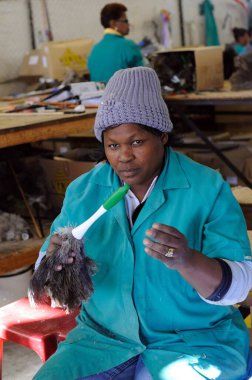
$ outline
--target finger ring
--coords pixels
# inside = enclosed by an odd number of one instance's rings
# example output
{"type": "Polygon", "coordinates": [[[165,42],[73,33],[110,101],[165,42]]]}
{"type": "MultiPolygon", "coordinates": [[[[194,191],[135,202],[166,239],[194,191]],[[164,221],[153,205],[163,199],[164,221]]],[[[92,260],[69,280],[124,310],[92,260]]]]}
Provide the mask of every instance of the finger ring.
{"type": "Polygon", "coordinates": [[[174,253],[175,249],[173,248],[169,248],[168,250],[164,255],[165,257],[169,257],[170,258],[174,256],[174,253]]]}

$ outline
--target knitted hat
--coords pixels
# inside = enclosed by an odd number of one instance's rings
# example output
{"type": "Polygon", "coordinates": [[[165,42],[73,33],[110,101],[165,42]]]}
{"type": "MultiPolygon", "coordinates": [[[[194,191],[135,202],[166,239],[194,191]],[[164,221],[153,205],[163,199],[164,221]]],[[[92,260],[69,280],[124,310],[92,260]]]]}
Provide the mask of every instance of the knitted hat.
{"type": "Polygon", "coordinates": [[[123,69],[118,71],[112,76],[107,84],[98,109],[95,121],[94,130],[97,139],[102,142],[102,134],[108,127],[128,123],[133,123],[145,125],[164,132],[170,132],[174,128],[170,119],[168,109],[162,97],[160,83],[157,74],[153,69],[145,67],[134,67],[136,68],[123,69]]]}

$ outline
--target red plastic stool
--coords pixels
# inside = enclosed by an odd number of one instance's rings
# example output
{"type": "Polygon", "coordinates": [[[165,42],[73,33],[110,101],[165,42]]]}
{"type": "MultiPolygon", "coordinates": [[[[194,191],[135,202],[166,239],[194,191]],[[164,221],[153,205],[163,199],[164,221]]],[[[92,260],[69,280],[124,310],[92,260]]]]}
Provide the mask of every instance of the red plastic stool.
{"type": "Polygon", "coordinates": [[[22,298],[14,302],[0,308],[0,380],[2,379],[3,341],[10,341],[22,345],[31,349],[37,353],[42,361],[44,362],[56,351],[58,343],[66,338],[67,333],[76,326],[75,318],[79,313],[79,309],[70,314],[66,314],[62,309],[56,308],[54,309],[47,305],[40,306],[37,308],[32,308],[29,304],[28,298],[22,298]]]}

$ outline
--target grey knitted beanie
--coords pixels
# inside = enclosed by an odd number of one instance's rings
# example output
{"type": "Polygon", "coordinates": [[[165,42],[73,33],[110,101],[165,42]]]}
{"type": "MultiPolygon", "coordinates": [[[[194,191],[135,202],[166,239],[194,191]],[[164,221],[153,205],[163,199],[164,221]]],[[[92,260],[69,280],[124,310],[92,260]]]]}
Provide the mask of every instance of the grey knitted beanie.
{"type": "Polygon", "coordinates": [[[108,127],[128,123],[133,123],[145,125],[164,132],[170,132],[173,127],[167,107],[162,97],[160,83],[156,73],[153,69],[145,67],[134,67],[136,68],[123,69],[116,72],[111,78],[107,84],[98,109],[95,121],[94,130],[97,139],[102,143],[102,134],[108,127]]]}

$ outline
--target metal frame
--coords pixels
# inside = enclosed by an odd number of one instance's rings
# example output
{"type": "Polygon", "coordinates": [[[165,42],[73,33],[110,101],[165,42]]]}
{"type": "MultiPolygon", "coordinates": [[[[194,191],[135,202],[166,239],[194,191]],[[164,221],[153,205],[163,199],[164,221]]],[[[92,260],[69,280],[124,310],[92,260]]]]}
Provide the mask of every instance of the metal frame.
{"type": "MultiPolygon", "coordinates": [[[[252,104],[252,92],[248,91],[248,95],[239,97],[239,92],[230,92],[230,97],[221,98],[215,97],[214,93],[207,93],[204,97],[204,93],[199,95],[199,99],[190,98],[190,94],[182,96],[178,95],[173,96],[164,94],[164,99],[167,105],[175,111],[186,125],[199,136],[204,143],[209,148],[231,169],[244,183],[244,184],[250,188],[252,188],[252,182],[230,161],[213,142],[209,140],[205,133],[197,127],[196,123],[187,116],[181,107],[188,106],[208,106],[227,105],[248,104],[252,104]]],[[[237,114],[236,112],[230,111],[231,114],[237,114]]],[[[252,114],[250,111],[245,114],[252,114]]],[[[224,92],[225,96],[227,95],[227,92],[224,92]]]]}

